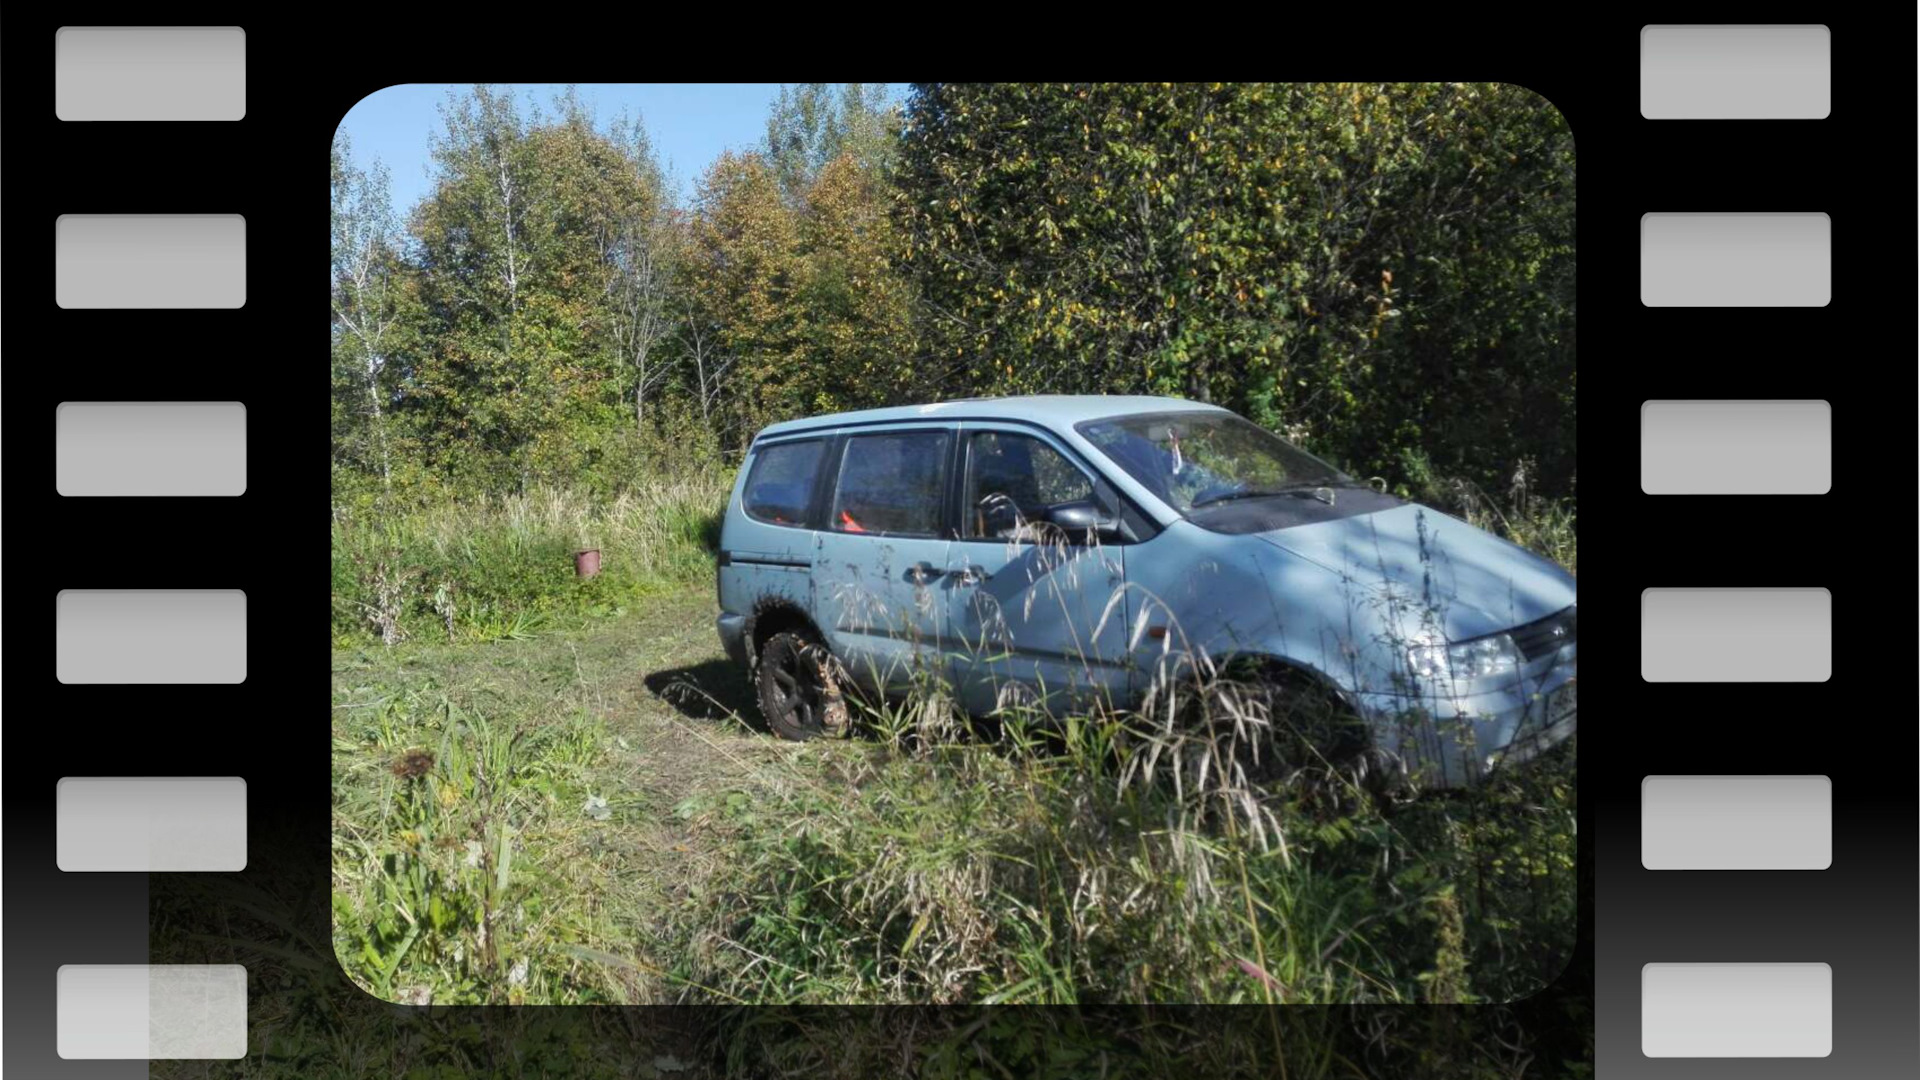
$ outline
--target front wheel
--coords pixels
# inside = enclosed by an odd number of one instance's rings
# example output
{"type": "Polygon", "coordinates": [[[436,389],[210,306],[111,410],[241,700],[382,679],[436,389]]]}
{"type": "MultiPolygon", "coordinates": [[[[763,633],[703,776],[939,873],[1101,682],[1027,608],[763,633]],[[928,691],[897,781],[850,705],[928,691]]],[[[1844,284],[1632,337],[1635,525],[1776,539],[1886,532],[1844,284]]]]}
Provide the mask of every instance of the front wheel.
{"type": "Polygon", "coordinates": [[[1362,790],[1383,804],[1401,801],[1405,794],[1403,777],[1388,757],[1377,750],[1370,725],[1330,688],[1298,672],[1269,668],[1236,671],[1242,687],[1268,721],[1264,751],[1254,772],[1282,789],[1293,791],[1313,801],[1345,805],[1362,790]]]}

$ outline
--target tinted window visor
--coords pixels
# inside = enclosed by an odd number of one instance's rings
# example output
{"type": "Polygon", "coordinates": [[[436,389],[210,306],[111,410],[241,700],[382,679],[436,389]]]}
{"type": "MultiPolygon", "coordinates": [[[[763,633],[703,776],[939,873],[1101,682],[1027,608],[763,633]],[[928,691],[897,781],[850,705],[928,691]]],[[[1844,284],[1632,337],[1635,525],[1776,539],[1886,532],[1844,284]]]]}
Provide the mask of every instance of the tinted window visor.
{"type": "Polygon", "coordinates": [[[1251,422],[1231,414],[1207,412],[1122,417],[1079,425],[1079,430],[1103,454],[1178,513],[1186,517],[1205,516],[1213,509],[1251,500],[1312,497],[1315,489],[1366,486],[1251,422]]]}

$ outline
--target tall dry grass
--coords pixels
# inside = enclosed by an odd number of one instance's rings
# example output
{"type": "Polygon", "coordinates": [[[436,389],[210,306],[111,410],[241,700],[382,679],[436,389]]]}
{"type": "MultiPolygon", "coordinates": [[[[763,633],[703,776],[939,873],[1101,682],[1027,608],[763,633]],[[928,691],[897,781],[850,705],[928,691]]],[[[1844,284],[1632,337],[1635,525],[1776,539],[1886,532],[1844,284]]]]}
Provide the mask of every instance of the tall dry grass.
{"type": "Polygon", "coordinates": [[[332,632],[336,642],[380,640],[390,644],[428,634],[443,640],[495,640],[523,636],[554,620],[619,614],[626,604],[649,593],[712,578],[712,556],[730,477],[715,468],[661,478],[614,496],[597,498],[575,489],[549,488],[523,495],[482,497],[388,513],[338,510],[332,519],[332,632]],[[584,580],[575,576],[574,552],[597,548],[602,561],[599,576],[584,580]]]}

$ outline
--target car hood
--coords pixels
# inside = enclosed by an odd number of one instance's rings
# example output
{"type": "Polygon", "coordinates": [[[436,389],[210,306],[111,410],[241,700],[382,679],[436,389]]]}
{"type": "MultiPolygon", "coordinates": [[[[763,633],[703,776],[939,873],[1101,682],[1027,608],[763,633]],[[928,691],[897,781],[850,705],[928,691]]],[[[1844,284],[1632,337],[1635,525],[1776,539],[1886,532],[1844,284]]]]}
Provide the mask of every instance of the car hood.
{"type": "Polygon", "coordinates": [[[1430,507],[1410,503],[1377,512],[1254,534],[1277,548],[1342,576],[1351,582],[1408,606],[1412,623],[1425,621],[1420,612],[1431,610],[1448,641],[1459,641],[1524,625],[1576,603],[1575,579],[1559,565],[1430,507]]]}

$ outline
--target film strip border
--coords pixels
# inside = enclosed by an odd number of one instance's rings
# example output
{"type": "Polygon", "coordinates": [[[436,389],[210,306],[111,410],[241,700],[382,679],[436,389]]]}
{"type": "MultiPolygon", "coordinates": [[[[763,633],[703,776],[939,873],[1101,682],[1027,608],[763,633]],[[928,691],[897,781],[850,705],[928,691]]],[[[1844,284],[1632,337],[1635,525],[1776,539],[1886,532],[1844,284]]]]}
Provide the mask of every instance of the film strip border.
{"type": "MultiPolygon", "coordinates": [[[[221,185],[204,184],[190,201],[133,177],[116,189],[77,185],[54,210],[56,324],[70,333],[156,364],[182,364],[179,378],[103,378],[83,400],[56,380],[54,522],[64,534],[96,534],[102,521],[123,523],[133,557],[68,564],[55,597],[55,678],[60,715],[102,720],[103,705],[136,691],[153,704],[141,722],[113,734],[135,744],[129,753],[73,756],[72,761],[123,767],[111,775],[62,775],[53,787],[54,862],[66,910],[51,919],[43,946],[59,963],[38,991],[53,1000],[52,1051],[70,1064],[61,1075],[145,1075],[145,1061],[163,1059],[235,1060],[247,1054],[248,979],[244,965],[148,963],[148,874],[232,875],[248,865],[248,783],[242,776],[163,773],[176,756],[138,746],[221,734],[236,698],[207,692],[248,681],[248,594],[241,559],[223,558],[221,534],[249,515],[249,409],[245,400],[183,400],[179,392],[215,382],[237,390],[239,381],[187,377],[187,326],[206,366],[232,362],[248,297],[248,220],[239,207],[194,205],[221,185]],[[198,546],[147,543],[167,531],[201,538],[198,546]],[[181,708],[182,692],[201,694],[198,716],[181,708]],[[155,775],[129,775],[124,766],[143,757],[155,775]]],[[[64,161],[82,163],[174,138],[184,159],[210,171],[247,157],[247,33],[239,26],[64,26],[55,31],[54,106],[47,142],[64,161]]],[[[155,172],[180,165],[145,159],[155,172]]]]}
{"type": "MultiPolygon", "coordinates": [[[[1796,204],[1731,210],[1714,206],[1650,206],[1640,220],[1640,301],[1647,308],[1676,308],[1703,329],[1737,319],[1744,308],[1797,309],[1805,321],[1819,320],[1832,301],[1832,219],[1825,207],[1796,204]]],[[[1833,1051],[1833,968],[1822,955],[1789,952],[1710,960],[1689,952],[1664,955],[1641,965],[1639,1050],[1645,1058],[1827,1058],[1833,1051]]],[[[1647,587],[1641,594],[1641,678],[1649,684],[1824,684],[1832,678],[1833,593],[1782,566],[1788,577],[1706,587],[1647,587]]],[[[1832,863],[1832,778],[1784,773],[1767,775],[1655,774],[1642,779],[1640,813],[1642,892],[1656,897],[1677,872],[1744,871],[1767,875],[1826,870],[1832,863]]],[[[1641,406],[1640,487],[1657,500],[1828,495],[1832,486],[1832,409],[1828,400],[1648,400],[1641,406]]],[[[1831,33],[1821,25],[1648,25],[1640,34],[1640,113],[1651,124],[1723,124],[1746,120],[1825,122],[1831,114],[1831,33]]],[[[1700,168],[1708,163],[1681,159],[1668,168],[1700,168]]],[[[1767,895],[1766,881],[1755,878],[1753,893],[1767,895]]]]}
{"type": "Polygon", "coordinates": [[[1627,556],[1640,611],[1640,678],[1626,691],[1636,723],[1611,734],[1632,777],[1620,776],[1599,838],[1596,910],[1598,1065],[1602,1077],[1800,1077],[1906,1075],[1883,1055],[1890,1043],[1874,1004],[1895,971],[1911,976],[1911,956],[1890,957],[1867,936],[1885,927],[1866,915],[1886,854],[1857,809],[1881,799],[1878,771],[1818,724],[1875,679],[1874,646],[1848,646],[1835,666],[1836,613],[1864,610],[1857,538],[1824,525],[1859,488],[1845,464],[1867,448],[1859,433],[1874,411],[1844,369],[1819,359],[1851,337],[1857,297],[1834,298],[1834,231],[1860,245],[1862,218],[1839,203],[1850,190],[1831,173],[1845,146],[1846,108],[1871,112],[1871,101],[1832,108],[1832,28],[1812,23],[1674,24],[1640,28],[1640,100],[1629,165],[1639,253],[1638,304],[1622,311],[1627,334],[1657,360],[1633,373],[1639,422],[1639,490],[1631,505],[1643,544],[1627,556]]]}

